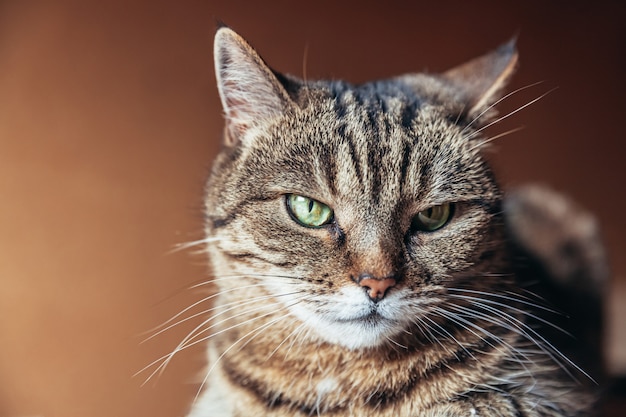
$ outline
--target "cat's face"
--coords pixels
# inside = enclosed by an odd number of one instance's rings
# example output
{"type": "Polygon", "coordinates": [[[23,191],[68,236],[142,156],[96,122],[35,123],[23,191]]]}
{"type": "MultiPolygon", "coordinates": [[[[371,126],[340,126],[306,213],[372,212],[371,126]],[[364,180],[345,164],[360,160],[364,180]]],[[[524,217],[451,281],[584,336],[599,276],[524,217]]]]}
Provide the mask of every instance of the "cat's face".
{"type": "MultiPolygon", "coordinates": [[[[224,299],[232,301],[243,296],[257,309],[254,299],[284,314],[284,320],[293,320],[311,337],[354,349],[390,343],[397,336],[414,328],[431,327],[424,321],[445,306],[447,294],[455,288],[483,288],[496,259],[500,236],[499,216],[500,193],[482,157],[469,115],[482,113],[482,107],[464,113],[469,101],[455,103],[427,94],[432,85],[443,80],[419,75],[355,87],[337,82],[319,82],[306,86],[293,79],[276,78],[248,45],[229,29],[221,29],[216,39],[216,58],[220,90],[229,122],[227,126],[227,146],[216,161],[207,199],[208,227],[213,268],[224,299]]],[[[438,90],[462,97],[462,93],[442,84],[438,90]]]]}

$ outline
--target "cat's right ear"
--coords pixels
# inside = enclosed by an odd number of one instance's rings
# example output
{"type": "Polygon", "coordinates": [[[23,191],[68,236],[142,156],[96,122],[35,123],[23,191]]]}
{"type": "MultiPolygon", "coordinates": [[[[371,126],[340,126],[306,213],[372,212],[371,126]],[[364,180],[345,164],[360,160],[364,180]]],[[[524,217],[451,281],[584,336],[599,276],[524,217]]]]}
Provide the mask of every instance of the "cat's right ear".
{"type": "Polygon", "coordinates": [[[444,77],[453,82],[463,92],[466,108],[466,116],[474,120],[484,115],[489,119],[489,111],[494,103],[498,101],[504,88],[517,68],[518,60],[518,55],[515,45],[515,39],[513,39],[496,50],[458,66],[444,73],[444,77]]]}
{"type": "Polygon", "coordinates": [[[225,139],[226,145],[233,146],[245,140],[250,129],[256,125],[267,122],[285,112],[291,104],[291,100],[279,80],[252,47],[240,36],[228,27],[220,27],[216,33],[214,43],[214,56],[217,84],[227,124],[225,139]]]}

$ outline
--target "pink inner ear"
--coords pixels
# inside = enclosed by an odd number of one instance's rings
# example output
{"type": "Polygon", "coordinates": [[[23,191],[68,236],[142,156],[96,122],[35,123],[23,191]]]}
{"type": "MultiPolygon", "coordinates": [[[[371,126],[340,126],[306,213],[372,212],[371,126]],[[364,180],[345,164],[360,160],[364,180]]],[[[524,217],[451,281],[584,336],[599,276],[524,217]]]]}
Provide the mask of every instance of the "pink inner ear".
{"type": "Polygon", "coordinates": [[[226,114],[229,133],[226,140],[231,144],[236,144],[251,126],[271,119],[283,113],[286,107],[291,101],[286,91],[270,69],[252,47],[240,36],[228,28],[221,28],[216,35],[214,49],[217,80],[223,107],[226,114]]]}
{"type": "Polygon", "coordinates": [[[240,120],[245,120],[246,113],[253,113],[250,111],[246,112],[244,108],[250,105],[243,99],[241,94],[235,94],[229,93],[238,90],[238,86],[233,80],[226,80],[223,82],[224,98],[224,109],[228,121],[235,121],[241,124],[245,124],[240,120]]]}

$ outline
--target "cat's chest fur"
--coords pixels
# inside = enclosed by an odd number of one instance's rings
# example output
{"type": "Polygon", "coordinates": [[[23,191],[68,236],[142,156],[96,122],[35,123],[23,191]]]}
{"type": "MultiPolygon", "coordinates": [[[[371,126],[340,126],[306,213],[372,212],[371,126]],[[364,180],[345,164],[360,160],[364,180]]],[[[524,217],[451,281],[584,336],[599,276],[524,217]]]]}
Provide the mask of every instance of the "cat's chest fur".
{"type": "MultiPolygon", "coordinates": [[[[260,336],[234,355],[218,356],[235,341],[227,340],[215,343],[210,356],[215,362],[219,359],[220,365],[208,383],[212,387],[196,407],[197,416],[210,415],[261,415],[265,416],[352,415],[396,416],[401,415],[430,415],[440,408],[441,398],[457,398],[467,393],[469,387],[475,388],[501,382],[507,376],[500,372],[494,373],[493,366],[502,360],[496,355],[484,355],[485,344],[477,343],[474,350],[461,351],[455,346],[424,346],[410,354],[376,350],[356,352],[338,349],[334,346],[325,344],[289,345],[280,346],[281,341],[274,336],[287,338],[289,329],[282,330],[274,328],[272,337],[260,336]]],[[[463,404],[458,407],[471,407],[471,403],[463,404]]],[[[525,383],[524,375],[517,383],[525,383]]]]}
{"type": "Polygon", "coordinates": [[[502,193],[481,151],[488,141],[481,132],[493,117],[492,107],[517,63],[517,54],[511,44],[441,75],[412,74],[356,86],[340,81],[305,82],[272,71],[241,37],[226,27],[216,34],[215,54],[218,85],[226,117],[225,146],[215,162],[206,192],[207,241],[216,291],[212,316],[190,337],[190,341],[208,335],[209,364],[202,392],[189,417],[246,416],[574,416],[585,409],[587,401],[561,370],[564,361],[527,322],[529,298],[520,292],[512,261],[502,193]]]}

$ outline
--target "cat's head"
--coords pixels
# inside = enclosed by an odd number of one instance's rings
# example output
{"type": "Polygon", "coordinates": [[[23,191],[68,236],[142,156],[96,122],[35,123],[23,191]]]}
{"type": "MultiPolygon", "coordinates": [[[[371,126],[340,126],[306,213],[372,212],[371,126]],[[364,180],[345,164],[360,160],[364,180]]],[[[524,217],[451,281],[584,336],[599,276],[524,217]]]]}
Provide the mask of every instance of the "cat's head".
{"type": "Polygon", "coordinates": [[[214,48],[218,87],[226,118],[225,145],[214,165],[207,196],[207,232],[215,276],[223,292],[264,301],[305,326],[314,337],[351,348],[376,347],[415,325],[444,301],[447,293],[455,288],[480,288],[491,283],[501,241],[500,191],[480,151],[485,138],[478,131],[492,113],[491,108],[516,65],[517,55],[512,44],[440,75],[414,74],[354,86],[342,81],[304,81],[274,72],[240,36],[225,26],[217,31],[214,48]]]}

